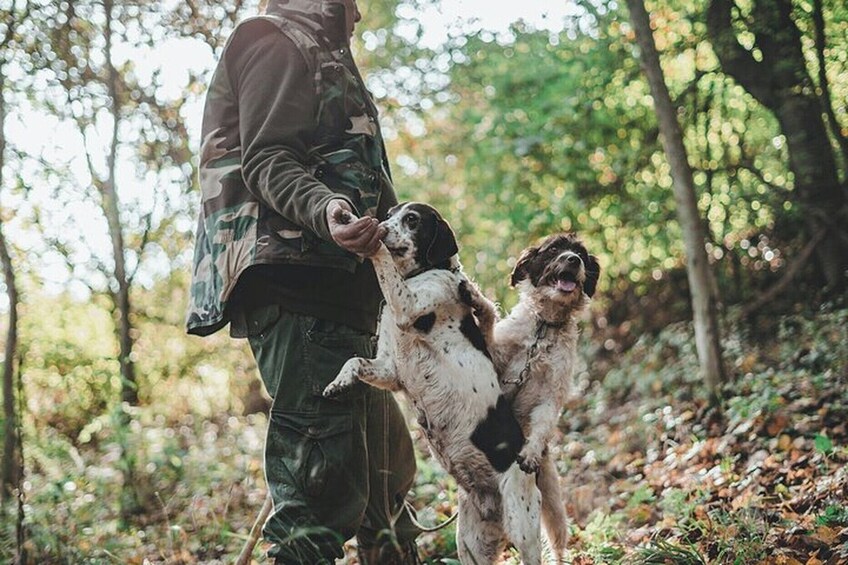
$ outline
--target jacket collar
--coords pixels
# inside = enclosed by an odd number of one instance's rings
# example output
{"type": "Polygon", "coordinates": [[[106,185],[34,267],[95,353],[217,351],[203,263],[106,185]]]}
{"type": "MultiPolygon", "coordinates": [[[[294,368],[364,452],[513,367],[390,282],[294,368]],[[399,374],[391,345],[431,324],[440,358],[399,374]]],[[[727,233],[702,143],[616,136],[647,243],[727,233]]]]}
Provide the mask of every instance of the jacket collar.
{"type": "Polygon", "coordinates": [[[349,44],[349,39],[346,32],[345,5],[341,0],[270,0],[266,13],[271,16],[276,16],[304,27],[317,35],[326,39],[330,45],[336,46],[349,44]]]}

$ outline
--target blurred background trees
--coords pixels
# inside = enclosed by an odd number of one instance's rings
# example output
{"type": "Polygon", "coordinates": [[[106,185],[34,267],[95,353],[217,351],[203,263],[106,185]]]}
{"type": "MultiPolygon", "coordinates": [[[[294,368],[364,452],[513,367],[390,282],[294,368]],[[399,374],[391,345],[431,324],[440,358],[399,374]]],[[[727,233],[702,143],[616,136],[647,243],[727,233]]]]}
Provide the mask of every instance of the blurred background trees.
{"type": "MultiPolygon", "coordinates": [[[[229,552],[245,524],[222,521],[227,509],[240,508],[244,522],[262,501],[260,464],[251,446],[261,445],[265,401],[247,348],[222,333],[204,340],[185,337],[182,327],[198,198],[195,179],[200,116],[206,80],[235,21],[254,12],[257,2],[79,0],[0,0],[0,79],[3,83],[0,203],[0,252],[5,278],[2,330],[13,341],[4,358],[4,442],[14,444],[14,426],[23,424],[28,474],[22,485],[5,471],[12,455],[4,454],[4,482],[24,492],[31,554],[80,560],[100,546],[137,555],[166,546],[172,559],[182,547],[199,561],[229,552]],[[187,514],[196,528],[212,528],[201,549],[182,541],[187,514]],[[23,399],[14,394],[15,360],[21,360],[23,399]]],[[[683,234],[649,84],[640,69],[637,41],[623,1],[581,0],[544,26],[520,22],[496,31],[458,20],[441,29],[428,28],[428,13],[454,13],[451,0],[358,0],[364,18],[354,41],[358,59],[380,107],[398,192],[403,198],[428,201],[440,208],[460,236],[462,262],[489,295],[509,308],[516,300],[507,277],[520,250],[551,231],[577,231],[602,262],[601,285],[585,330],[585,391],[619,372],[623,356],[651,338],[684,357],[694,343],[683,234]],[[685,324],[674,347],[656,336],[685,324]]],[[[705,250],[719,303],[729,381],[750,375],[752,349],[783,331],[787,314],[815,321],[818,314],[845,309],[848,152],[848,10],[840,0],[673,0],[645,3],[661,65],[691,169],[705,250]]],[[[823,353],[806,369],[833,378],[837,358],[823,353]]],[[[14,556],[13,546],[0,530],[0,557],[14,556]]],[[[702,384],[683,377],[681,388],[699,397],[702,384]]],[[[646,367],[646,380],[665,374],[658,364],[646,367]]],[[[835,335],[820,328],[817,339],[835,335]]]]}

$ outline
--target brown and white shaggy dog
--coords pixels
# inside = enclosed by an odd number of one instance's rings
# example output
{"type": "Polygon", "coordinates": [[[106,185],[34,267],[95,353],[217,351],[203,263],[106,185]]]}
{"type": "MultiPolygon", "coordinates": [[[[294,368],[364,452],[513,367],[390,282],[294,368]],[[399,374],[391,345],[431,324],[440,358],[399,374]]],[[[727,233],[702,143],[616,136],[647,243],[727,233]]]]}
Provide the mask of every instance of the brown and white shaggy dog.
{"type": "MultiPolygon", "coordinates": [[[[489,344],[503,393],[512,402],[513,410],[526,438],[526,442],[519,454],[518,461],[523,470],[537,473],[537,483],[542,495],[542,520],[558,561],[562,559],[568,536],[567,520],[555,465],[548,453],[547,446],[553,435],[564,404],[575,366],[578,334],[578,316],[586,307],[595,292],[600,270],[596,257],[590,255],[580,240],[574,234],[555,234],[548,237],[539,245],[525,249],[521,254],[511,276],[511,285],[520,291],[519,302],[504,319],[491,326],[481,328],[489,344]]],[[[492,317],[489,311],[481,320],[492,317]]]]}

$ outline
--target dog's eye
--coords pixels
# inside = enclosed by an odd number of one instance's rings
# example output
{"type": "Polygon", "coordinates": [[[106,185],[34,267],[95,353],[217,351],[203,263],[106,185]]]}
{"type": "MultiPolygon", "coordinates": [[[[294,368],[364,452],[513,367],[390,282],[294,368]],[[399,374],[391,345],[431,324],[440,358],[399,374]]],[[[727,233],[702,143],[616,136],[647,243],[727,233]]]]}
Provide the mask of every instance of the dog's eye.
{"type": "Polygon", "coordinates": [[[419,219],[417,215],[409,213],[404,216],[403,221],[406,226],[410,229],[414,229],[418,227],[419,219]]]}

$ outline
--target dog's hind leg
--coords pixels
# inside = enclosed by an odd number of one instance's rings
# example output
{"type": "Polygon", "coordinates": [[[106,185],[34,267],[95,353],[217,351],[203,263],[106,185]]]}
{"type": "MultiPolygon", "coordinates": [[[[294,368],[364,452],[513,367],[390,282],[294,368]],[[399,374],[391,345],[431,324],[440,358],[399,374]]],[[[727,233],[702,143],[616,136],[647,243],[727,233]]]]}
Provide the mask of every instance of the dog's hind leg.
{"type": "Polygon", "coordinates": [[[554,432],[560,411],[554,399],[547,399],[531,409],[528,428],[530,432],[527,436],[525,444],[518,456],[518,462],[522,470],[529,473],[534,473],[539,470],[547,444],[554,432]]]}
{"type": "Polygon", "coordinates": [[[568,528],[568,520],[563,501],[559,482],[559,478],[554,461],[550,458],[550,454],[546,453],[543,459],[537,479],[537,484],[542,496],[542,522],[554,552],[557,564],[562,563],[568,540],[569,533],[568,528]]]}
{"type": "Polygon", "coordinates": [[[495,563],[503,547],[504,536],[502,525],[499,520],[487,520],[480,510],[478,497],[469,494],[461,488],[459,492],[458,517],[456,532],[456,541],[459,559],[462,565],[491,565],[495,563]]]}
{"type": "Polygon", "coordinates": [[[518,548],[524,565],[541,565],[542,560],[541,549],[541,529],[540,518],[542,501],[540,493],[535,483],[535,477],[521,471],[516,464],[505,472],[501,481],[501,489],[503,500],[503,528],[514,545],[518,548]]]}

